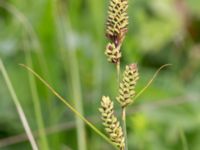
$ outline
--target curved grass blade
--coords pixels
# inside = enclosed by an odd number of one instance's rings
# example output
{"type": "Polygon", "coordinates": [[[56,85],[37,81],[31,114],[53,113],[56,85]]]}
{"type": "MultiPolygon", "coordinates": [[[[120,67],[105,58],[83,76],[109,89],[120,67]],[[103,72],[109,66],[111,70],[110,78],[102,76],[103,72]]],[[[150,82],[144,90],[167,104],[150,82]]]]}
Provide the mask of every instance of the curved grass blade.
{"type": "Polygon", "coordinates": [[[76,115],[81,119],[92,129],[105,140],[112,145],[117,149],[116,145],[105,135],[98,129],[80,113],[69,103],[60,95],[48,84],[45,80],[29,67],[23,64],[18,64],[21,66],[26,69],[30,72],[45,85],[58,99],[62,102],[76,115]]]}
{"type": "Polygon", "coordinates": [[[145,92],[145,91],[152,83],[157,76],[160,71],[164,68],[172,65],[173,64],[166,64],[162,66],[155,72],[155,73],[151,79],[149,81],[145,87],[141,90],[140,91],[135,97],[134,100],[135,100],[140,96],[141,96],[142,93],[145,92]]]}

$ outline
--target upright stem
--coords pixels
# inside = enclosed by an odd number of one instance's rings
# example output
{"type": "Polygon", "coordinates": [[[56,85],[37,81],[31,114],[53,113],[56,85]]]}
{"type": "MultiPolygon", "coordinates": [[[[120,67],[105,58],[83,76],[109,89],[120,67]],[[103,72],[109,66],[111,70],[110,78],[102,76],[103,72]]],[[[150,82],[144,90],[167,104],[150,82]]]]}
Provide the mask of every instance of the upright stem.
{"type": "Polygon", "coordinates": [[[128,145],[126,144],[128,144],[127,140],[127,136],[126,123],[126,107],[122,107],[122,126],[125,139],[125,150],[128,150],[128,145]]]}
{"type": "MultiPolygon", "coordinates": [[[[46,135],[45,129],[45,125],[43,119],[41,107],[39,99],[39,95],[38,94],[36,82],[34,76],[30,73],[28,73],[28,74],[30,89],[32,97],[34,111],[36,119],[36,123],[39,130],[39,137],[40,145],[38,146],[44,150],[49,150],[48,141],[46,135]]],[[[33,67],[33,61],[31,56],[31,52],[28,46],[28,36],[25,35],[25,33],[22,34],[24,34],[23,41],[24,50],[26,63],[30,66],[33,67]]]]}
{"type": "MultiPolygon", "coordinates": [[[[68,52],[69,57],[70,61],[70,66],[72,67],[69,67],[72,81],[72,91],[75,107],[81,114],[84,114],[83,102],[82,98],[81,87],[81,83],[79,73],[79,69],[78,58],[77,58],[75,50],[72,50],[68,52]]],[[[77,135],[78,145],[78,149],[81,150],[86,150],[87,148],[86,139],[86,135],[84,121],[82,120],[77,116],[76,117],[77,135]]]]}
{"type": "Polygon", "coordinates": [[[35,140],[32,132],[26,117],[19,100],[17,96],[13,86],[8,75],[3,63],[1,59],[0,60],[0,70],[2,73],[7,86],[12,98],[18,113],[20,119],[25,131],[31,145],[33,150],[38,150],[38,147],[35,140]]]}
{"type": "Polygon", "coordinates": [[[117,72],[117,80],[119,84],[120,82],[120,62],[121,61],[117,62],[116,66],[117,72]]]}
{"type": "MultiPolygon", "coordinates": [[[[79,66],[78,59],[76,55],[76,47],[72,44],[70,42],[66,43],[65,39],[70,39],[75,37],[69,37],[70,35],[74,35],[72,29],[70,25],[70,20],[67,20],[68,16],[65,16],[64,3],[61,2],[63,1],[55,0],[54,1],[55,11],[54,13],[56,21],[58,27],[60,42],[59,44],[64,45],[66,49],[60,49],[60,53],[62,57],[65,71],[67,73],[68,69],[71,76],[71,80],[72,80],[71,84],[72,88],[72,96],[74,100],[75,109],[82,114],[84,114],[83,101],[82,102],[81,84],[79,72],[79,66]],[[66,60],[67,58],[69,61],[68,63],[66,60]],[[68,49],[68,52],[65,50],[68,49]]],[[[81,150],[87,150],[86,134],[84,122],[85,121],[81,120],[77,115],[76,118],[77,135],[78,149],[81,150]]]]}
{"type": "Polygon", "coordinates": [[[182,128],[180,128],[180,139],[182,143],[183,150],[189,150],[188,146],[187,139],[184,132],[182,128]]]}
{"type": "MultiPolygon", "coordinates": [[[[122,126],[125,139],[125,150],[128,150],[127,139],[126,123],[126,107],[122,107],[122,126]]],[[[117,74],[117,78],[119,85],[120,83],[120,61],[116,64],[117,74]]]]}

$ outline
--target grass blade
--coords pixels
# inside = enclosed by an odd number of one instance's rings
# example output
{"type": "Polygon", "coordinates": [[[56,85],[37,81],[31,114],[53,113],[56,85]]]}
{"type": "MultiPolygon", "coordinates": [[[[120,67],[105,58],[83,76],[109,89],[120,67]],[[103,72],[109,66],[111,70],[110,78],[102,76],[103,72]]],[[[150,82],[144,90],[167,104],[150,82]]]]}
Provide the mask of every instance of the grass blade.
{"type": "MultiPolygon", "coordinates": [[[[67,67],[69,68],[69,73],[71,77],[72,95],[72,99],[74,100],[75,108],[76,110],[82,114],[84,114],[84,110],[82,102],[82,98],[81,85],[79,73],[79,66],[77,57],[76,52],[76,48],[73,46],[68,46],[71,44],[65,42],[64,39],[68,39],[69,33],[73,31],[72,30],[67,23],[70,21],[65,18],[68,18],[65,13],[64,8],[61,6],[66,6],[59,1],[58,2],[54,4],[54,10],[55,8],[54,14],[58,32],[59,44],[65,46],[65,49],[61,48],[59,49],[61,55],[62,61],[66,75],[67,76],[66,66],[67,67]],[[68,61],[65,60],[70,60],[68,61]]],[[[77,131],[77,135],[78,149],[81,150],[85,150],[87,149],[86,136],[85,126],[83,121],[77,116],[75,116],[77,131]]]]}
{"type": "Polygon", "coordinates": [[[181,127],[180,130],[180,139],[182,143],[182,146],[183,150],[189,150],[188,143],[187,142],[187,138],[183,129],[181,127]]]}
{"type": "Polygon", "coordinates": [[[152,83],[157,76],[160,71],[164,68],[172,65],[173,64],[166,64],[162,66],[155,72],[155,73],[151,79],[149,81],[145,87],[141,90],[140,91],[135,97],[134,100],[135,100],[148,88],[152,83]]]}
{"type": "MultiPolygon", "coordinates": [[[[36,82],[34,76],[30,73],[28,73],[28,75],[30,87],[32,98],[34,109],[34,111],[36,119],[37,126],[39,129],[39,145],[40,149],[47,150],[49,150],[48,142],[45,131],[45,126],[43,121],[42,112],[40,104],[39,97],[37,89],[36,82]]],[[[32,67],[33,66],[32,61],[31,52],[27,45],[29,45],[27,39],[29,38],[25,38],[25,33],[24,36],[23,43],[24,47],[25,59],[27,64],[32,67]]]]}
{"type": "Polygon", "coordinates": [[[30,72],[45,85],[58,99],[62,102],[76,115],[81,119],[92,129],[100,136],[105,140],[112,145],[117,149],[116,145],[106,136],[98,129],[90,122],[81,114],[70,104],[60,95],[48,84],[45,80],[29,67],[23,64],[20,64],[20,66],[24,67],[26,69],[30,72]]]}
{"type": "Polygon", "coordinates": [[[27,135],[33,150],[38,150],[38,148],[35,140],[33,136],[32,132],[30,128],[24,112],[19,101],[15,91],[12,85],[6,70],[1,59],[0,60],[0,70],[1,70],[7,86],[10,93],[12,97],[13,101],[15,105],[21,121],[27,135]]]}

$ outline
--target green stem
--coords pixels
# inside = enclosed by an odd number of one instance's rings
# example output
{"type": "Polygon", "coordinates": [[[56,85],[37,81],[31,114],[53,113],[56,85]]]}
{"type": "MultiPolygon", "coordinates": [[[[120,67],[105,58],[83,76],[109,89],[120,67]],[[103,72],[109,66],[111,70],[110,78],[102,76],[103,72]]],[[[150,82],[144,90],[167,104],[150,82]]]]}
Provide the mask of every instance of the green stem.
{"type": "Polygon", "coordinates": [[[189,150],[188,146],[187,139],[184,132],[182,128],[180,128],[180,138],[183,146],[183,150],[189,150]]]}
{"type": "MultiPolygon", "coordinates": [[[[75,55],[75,50],[69,50],[68,55],[69,53],[70,66],[70,68],[69,66],[72,82],[72,87],[73,97],[75,105],[75,109],[76,109],[82,114],[84,114],[82,100],[81,86],[80,83],[79,68],[76,53],[75,55]]],[[[85,150],[87,149],[86,142],[86,136],[84,122],[77,116],[75,117],[76,121],[77,131],[78,145],[78,149],[81,150],[85,150]]]]}
{"type": "MultiPolygon", "coordinates": [[[[64,5],[60,3],[62,2],[57,1],[53,1],[54,5],[56,11],[54,13],[55,19],[57,23],[59,36],[60,40],[60,45],[65,45],[66,49],[68,49],[68,51],[61,49],[60,48],[60,53],[63,61],[65,73],[66,71],[66,77],[67,75],[67,67],[68,65],[70,76],[71,76],[72,92],[72,96],[74,101],[75,107],[76,110],[82,114],[84,114],[83,106],[82,101],[81,85],[79,73],[79,67],[75,48],[69,46],[71,43],[66,44],[66,42],[62,40],[68,38],[67,36],[69,32],[72,32],[72,30],[68,24],[69,24],[69,21],[66,21],[66,17],[65,12],[62,7],[64,5]],[[70,61],[67,62],[66,59],[70,61]],[[68,62],[69,64],[69,65],[67,64],[68,62]]],[[[85,126],[84,123],[79,117],[75,116],[77,131],[78,150],[85,150],[87,149],[86,138],[85,126]]]]}
{"type": "MultiPolygon", "coordinates": [[[[7,11],[20,22],[24,29],[30,37],[31,39],[30,43],[36,52],[40,65],[42,69],[41,69],[46,79],[47,77],[49,81],[50,80],[49,73],[48,74],[47,63],[46,65],[44,54],[41,47],[37,36],[32,26],[25,16],[14,6],[6,2],[0,2],[0,7],[1,7],[7,11]]],[[[50,99],[49,93],[45,94],[47,95],[48,99],[50,99]]]]}
{"type": "MultiPolygon", "coordinates": [[[[128,150],[128,141],[126,140],[128,140],[127,136],[126,123],[126,107],[122,107],[122,127],[124,135],[125,141],[125,148],[123,149],[128,150]]],[[[120,87],[120,61],[116,64],[117,74],[117,80],[119,84],[120,87]]]]}
{"type": "MultiPolygon", "coordinates": [[[[49,150],[48,142],[45,131],[45,126],[43,120],[41,108],[38,94],[37,89],[36,82],[33,75],[29,72],[28,75],[30,87],[31,92],[32,96],[33,103],[34,109],[36,120],[37,125],[39,129],[38,131],[39,131],[40,144],[40,148],[44,150],[49,150]]],[[[28,45],[27,41],[24,35],[24,48],[26,63],[30,66],[32,67],[33,66],[32,62],[31,53],[29,49],[28,50],[28,45]]]]}
{"type": "Polygon", "coordinates": [[[120,82],[120,62],[121,61],[117,62],[116,66],[117,74],[117,80],[119,84],[120,82]]]}
{"type": "Polygon", "coordinates": [[[122,107],[122,126],[125,139],[125,150],[128,150],[128,144],[127,139],[128,141],[127,136],[126,122],[126,107],[122,107]]]}
{"type": "Polygon", "coordinates": [[[12,84],[5,68],[2,61],[1,60],[0,58],[0,70],[1,70],[6,83],[9,91],[12,97],[13,101],[15,105],[19,116],[26,133],[33,150],[38,150],[38,147],[35,140],[32,132],[29,125],[24,112],[20,103],[17,96],[12,84]]]}

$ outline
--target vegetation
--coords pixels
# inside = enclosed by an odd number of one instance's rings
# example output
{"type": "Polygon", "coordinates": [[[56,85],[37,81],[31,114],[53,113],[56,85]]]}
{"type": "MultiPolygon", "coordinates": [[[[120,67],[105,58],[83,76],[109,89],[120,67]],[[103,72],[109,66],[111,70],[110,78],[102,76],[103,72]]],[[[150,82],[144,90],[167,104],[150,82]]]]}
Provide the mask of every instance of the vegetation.
{"type": "Polygon", "coordinates": [[[48,150],[60,149],[87,150],[115,149],[115,143],[119,147],[127,146],[130,150],[134,149],[139,150],[190,150],[198,150],[200,146],[200,122],[199,111],[200,63],[200,31],[199,27],[200,23],[199,2],[194,0],[187,1],[183,0],[135,0],[123,1],[113,0],[109,1],[81,0],[31,0],[27,1],[11,0],[0,0],[0,59],[4,62],[0,64],[0,149],[5,150],[37,149],[48,150]],[[124,17],[115,18],[125,22],[112,26],[115,22],[107,16],[113,16],[113,8],[123,10],[119,13],[124,17]],[[121,112],[126,106],[126,121],[121,122],[121,112]],[[167,63],[173,65],[164,69],[157,74],[156,70],[167,63]],[[119,8],[114,6],[116,2],[124,2],[119,8]],[[124,122],[127,130],[127,139],[125,133],[124,122]],[[129,80],[135,82],[130,84],[125,83],[129,80]],[[113,131],[119,135],[113,137],[113,131]],[[150,79],[155,74],[154,78],[154,82],[150,79]],[[104,127],[109,134],[104,133],[104,127]],[[130,91],[127,98],[126,91],[130,91]],[[108,42],[105,37],[105,32],[108,39],[108,42]],[[116,127],[114,131],[112,124],[116,127]],[[101,97],[105,95],[110,97],[101,97]],[[102,114],[106,115],[101,118],[102,114]],[[107,11],[109,5],[109,13],[107,11]]]}

